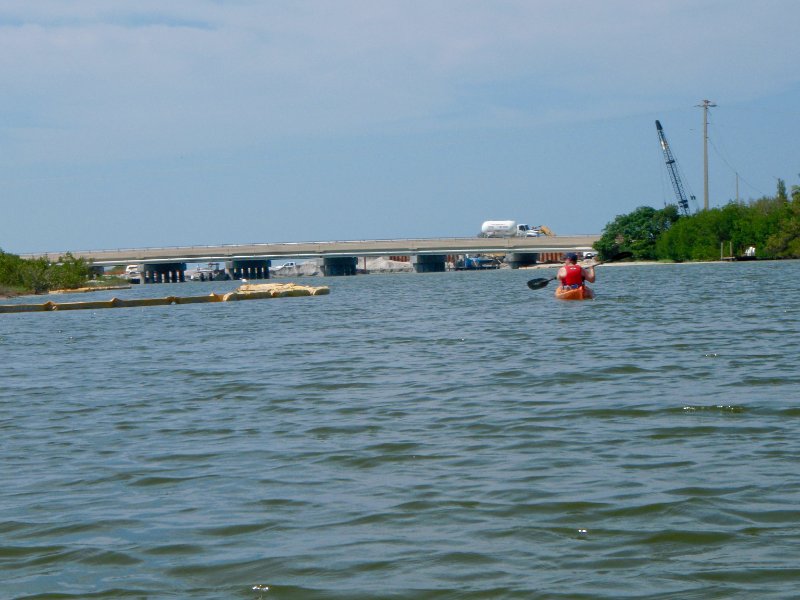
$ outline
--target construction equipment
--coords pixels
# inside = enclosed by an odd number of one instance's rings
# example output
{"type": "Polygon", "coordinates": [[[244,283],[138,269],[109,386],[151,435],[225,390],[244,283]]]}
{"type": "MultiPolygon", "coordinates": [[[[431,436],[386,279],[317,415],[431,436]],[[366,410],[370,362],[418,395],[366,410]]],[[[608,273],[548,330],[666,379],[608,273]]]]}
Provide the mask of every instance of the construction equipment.
{"type": "MultiPolygon", "coordinates": [[[[655,120],[659,140],[666,162],[667,167],[670,177],[677,199],[679,208],[683,214],[688,216],[690,213],[689,204],[680,175],[678,171],[676,160],[673,156],[659,120],[655,120]]],[[[696,205],[696,200],[694,195],[690,196],[694,208],[696,205]]]]}

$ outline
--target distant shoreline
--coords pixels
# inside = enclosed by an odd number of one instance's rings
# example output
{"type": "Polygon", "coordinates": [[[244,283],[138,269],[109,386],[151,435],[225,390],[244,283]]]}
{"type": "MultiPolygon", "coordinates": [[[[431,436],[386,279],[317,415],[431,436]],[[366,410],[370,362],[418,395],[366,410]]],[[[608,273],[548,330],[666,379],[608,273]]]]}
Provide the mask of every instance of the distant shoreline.
{"type": "MultiPolygon", "coordinates": [[[[685,265],[716,264],[735,264],[741,261],[721,260],[709,260],[707,261],[686,261],[682,262],[668,261],[626,261],[620,262],[598,263],[593,264],[584,262],[578,263],[585,268],[593,266],[612,267],[634,266],[685,265]]],[[[553,268],[560,268],[564,263],[550,263],[546,264],[538,264],[519,268],[522,269],[531,270],[553,268]]],[[[793,260],[795,259],[760,259],[756,262],[793,260]]]]}
{"type": "Polygon", "coordinates": [[[40,294],[33,293],[6,291],[0,291],[0,299],[7,299],[26,296],[41,296],[78,293],[85,293],[97,291],[102,291],[124,289],[128,289],[132,286],[128,284],[126,285],[89,286],[73,289],[66,289],[50,290],[49,292],[40,294]]]}
{"type": "MultiPolygon", "coordinates": [[[[633,266],[671,265],[702,264],[721,263],[726,261],[707,261],[677,262],[647,261],[625,261],[626,262],[590,263],[583,262],[578,263],[585,268],[596,266],[610,267],[633,266]]],[[[538,264],[525,267],[521,267],[521,269],[535,269],[560,268],[564,263],[550,263],[546,264],[538,264]]]]}

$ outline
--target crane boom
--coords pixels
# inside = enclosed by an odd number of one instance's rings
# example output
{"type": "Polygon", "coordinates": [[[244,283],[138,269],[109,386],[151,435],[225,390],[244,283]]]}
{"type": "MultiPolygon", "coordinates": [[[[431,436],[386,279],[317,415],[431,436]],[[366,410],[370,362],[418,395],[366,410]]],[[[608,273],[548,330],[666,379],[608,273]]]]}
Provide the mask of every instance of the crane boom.
{"type": "MultiPolygon", "coordinates": [[[[655,122],[660,143],[666,162],[673,188],[675,192],[680,210],[682,211],[684,215],[689,215],[689,203],[678,171],[676,162],[673,156],[659,120],[655,122]]],[[[691,199],[694,201],[695,197],[691,195],[691,199]]]]}

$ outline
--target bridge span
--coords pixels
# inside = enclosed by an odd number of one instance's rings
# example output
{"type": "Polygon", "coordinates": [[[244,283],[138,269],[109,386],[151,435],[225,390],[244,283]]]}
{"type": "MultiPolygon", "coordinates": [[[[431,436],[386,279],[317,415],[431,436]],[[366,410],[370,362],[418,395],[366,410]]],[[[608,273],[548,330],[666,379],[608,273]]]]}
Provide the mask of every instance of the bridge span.
{"type": "MultiPolygon", "coordinates": [[[[339,275],[354,274],[357,257],[374,256],[410,256],[417,272],[443,271],[447,255],[482,254],[505,254],[507,261],[513,268],[536,263],[540,254],[589,251],[600,235],[576,235],[571,236],[554,236],[495,238],[473,237],[311,242],[291,242],[194,246],[73,251],[74,256],[88,260],[97,266],[110,266],[128,264],[140,264],[144,274],[153,273],[153,281],[182,281],[186,263],[223,262],[234,277],[267,278],[271,259],[322,259],[325,275],[339,275]]],[[[63,253],[44,253],[49,260],[56,261],[63,253]]]]}

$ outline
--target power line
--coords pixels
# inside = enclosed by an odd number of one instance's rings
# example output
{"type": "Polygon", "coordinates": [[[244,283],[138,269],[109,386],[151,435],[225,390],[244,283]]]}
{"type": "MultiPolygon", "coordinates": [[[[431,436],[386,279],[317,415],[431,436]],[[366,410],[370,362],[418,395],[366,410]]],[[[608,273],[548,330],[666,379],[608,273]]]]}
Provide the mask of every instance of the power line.
{"type": "Polygon", "coordinates": [[[709,137],[708,141],[715,153],[737,178],[737,182],[741,181],[747,185],[752,191],[763,196],[767,195],[742,176],[737,168],[731,164],[733,162],[726,151],[715,143],[714,138],[718,141],[722,141],[721,129],[717,128],[713,116],[709,120],[709,125],[713,131],[713,136],[709,137]]]}
{"type": "Polygon", "coordinates": [[[765,196],[766,194],[762,191],[757,188],[746,179],[740,175],[739,171],[729,163],[729,162],[717,147],[711,138],[709,139],[709,143],[714,150],[717,155],[722,161],[740,181],[744,182],[749,188],[760,195],[765,196]]]}

